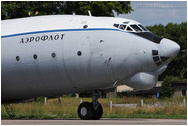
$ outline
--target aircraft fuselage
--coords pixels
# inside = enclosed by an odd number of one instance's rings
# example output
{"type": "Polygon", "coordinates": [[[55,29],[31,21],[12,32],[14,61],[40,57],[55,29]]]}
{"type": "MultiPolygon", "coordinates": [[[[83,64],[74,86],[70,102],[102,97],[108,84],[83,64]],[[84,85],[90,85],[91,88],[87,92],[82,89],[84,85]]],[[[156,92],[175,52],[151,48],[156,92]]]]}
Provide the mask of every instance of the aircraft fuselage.
{"type": "Polygon", "coordinates": [[[172,60],[179,50],[179,46],[172,41],[163,39],[158,43],[152,42],[152,41],[135,34],[113,27],[96,17],[78,16],[41,16],[39,17],[35,17],[2,21],[1,52],[1,69],[2,79],[1,83],[2,97],[2,101],[17,100],[26,99],[41,96],[60,96],[63,94],[74,93],[97,89],[111,87],[116,83],[126,84],[135,88],[148,89],[154,87],[157,80],[158,75],[162,73],[166,68],[168,63],[172,60]],[[175,46],[173,53],[169,53],[162,47],[164,43],[168,43],[168,42],[175,46]],[[168,60],[162,60],[162,57],[167,57],[168,60]],[[153,53],[155,49],[158,53],[153,53]]]}

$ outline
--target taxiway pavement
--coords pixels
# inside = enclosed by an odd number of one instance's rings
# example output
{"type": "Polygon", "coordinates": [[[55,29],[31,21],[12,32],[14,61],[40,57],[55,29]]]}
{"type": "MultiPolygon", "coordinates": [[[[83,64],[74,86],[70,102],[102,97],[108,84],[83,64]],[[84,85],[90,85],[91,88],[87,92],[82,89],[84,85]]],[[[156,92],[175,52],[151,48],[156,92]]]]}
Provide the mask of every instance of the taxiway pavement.
{"type": "Polygon", "coordinates": [[[185,119],[109,119],[93,120],[89,120],[71,119],[56,119],[52,120],[1,120],[1,125],[187,125],[187,120],[185,119]]]}

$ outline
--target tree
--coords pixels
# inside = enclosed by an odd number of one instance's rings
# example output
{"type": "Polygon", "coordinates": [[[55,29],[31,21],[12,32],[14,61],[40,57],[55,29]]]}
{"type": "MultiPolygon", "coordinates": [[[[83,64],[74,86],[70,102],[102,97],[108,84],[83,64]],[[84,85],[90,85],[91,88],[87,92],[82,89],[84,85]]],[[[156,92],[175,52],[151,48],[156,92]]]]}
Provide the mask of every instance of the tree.
{"type": "Polygon", "coordinates": [[[72,14],[73,12],[77,14],[78,15],[88,15],[88,10],[90,10],[93,16],[112,16],[114,15],[112,10],[113,10],[118,14],[120,14],[125,13],[123,14],[131,13],[133,10],[130,5],[131,2],[121,1],[55,1],[57,2],[53,1],[2,1],[1,4],[1,18],[2,20],[7,19],[19,18],[24,17],[28,17],[28,13],[31,12],[32,14],[38,11],[40,15],[45,15],[64,14],[72,14]]]}
{"type": "Polygon", "coordinates": [[[164,79],[163,84],[162,82],[162,86],[160,90],[160,97],[164,98],[165,97],[171,97],[173,95],[174,91],[174,89],[172,87],[171,80],[172,82],[172,77],[168,76],[167,75],[164,79]]]}

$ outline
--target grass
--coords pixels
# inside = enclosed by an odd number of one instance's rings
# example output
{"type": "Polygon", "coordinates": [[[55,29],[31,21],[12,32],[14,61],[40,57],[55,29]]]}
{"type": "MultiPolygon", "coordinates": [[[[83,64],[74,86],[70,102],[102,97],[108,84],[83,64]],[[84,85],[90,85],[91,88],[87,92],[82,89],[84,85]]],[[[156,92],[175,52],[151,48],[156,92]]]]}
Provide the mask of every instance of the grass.
{"type": "MultiPolygon", "coordinates": [[[[103,99],[99,99],[99,101],[103,107],[103,118],[152,118],[173,119],[186,119],[187,117],[187,108],[186,106],[182,106],[178,105],[183,101],[183,98],[171,99],[154,99],[152,98],[148,99],[144,99],[144,103],[150,104],[154,104],[158,102],[163,103],[163,102],[168,103],[161,107],[141,107],[140,104],[140,99],[142,98],[136,97],[132,98],[121,98],[103,99]],[[125,104],[129,103],[133,104],[134,103],[138,104],[138,107],[134,108],[113,107],[111,112],[110,109],[109,104],[112,99],[113,104],[125,104]],[[170,104],[173,102],[173,105],[170,104]]],[[[84,102],[84,101],[88,101],[91,102],[91,98],[68,98],[63,98],[61,103],[58,103],[58,99],[52,99],[48,100],[47,104],[42,103],[38,102],[25,103],[13,104],[12,106],[17,118],[20,119],[42,119],[73,118],[78,118],[77,111],[77,109],[80,103],[80,99],[84,102]]],[[[1,119],[5,119],[9,118],[3,105],[1,105],[1,119]]]]}

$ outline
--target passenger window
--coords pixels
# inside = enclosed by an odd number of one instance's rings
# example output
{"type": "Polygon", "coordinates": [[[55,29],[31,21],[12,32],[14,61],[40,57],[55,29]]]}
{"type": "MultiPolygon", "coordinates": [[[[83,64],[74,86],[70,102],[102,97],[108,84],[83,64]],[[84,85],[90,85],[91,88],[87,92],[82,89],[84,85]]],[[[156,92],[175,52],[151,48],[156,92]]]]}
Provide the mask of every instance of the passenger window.
{"type": "Polygon", "coordinates": [[[55,58],[57,56],[55,55],[57,54],[53,53],[51,54],[52,58],[55,58]]]}
{"type": "Polygon", "coordinates": [[[78,56],[81,56],[82,54],[81,50],[80,52],[79,50],[77,53],[78,56]]]}
{"type": "Polygon", "coordinates": [[[37,55],[35,53],[33,56],[34,59],[37,59],[37,55]]]}
{"type": "Polygon", "coordinates": [[[20,57],[18,56],[16,56],[16,60],[19,61],[20,59],[20,57]]]}
{"type": "Polygon", "coordinates": [[[122,23],[119,28],[123,30],[126,28],[126,25],[122,25],[122,23]]]}
{"type": "Polygon", "coordinates": [[[128,25],[127,30],[128,31],[132,31],[132,30],[128,25]]]}
{"type": "Polygon", "coordinates": [[[119,24],[114,24],[113,26],[117,28],[119,27],[119,24]]]}

